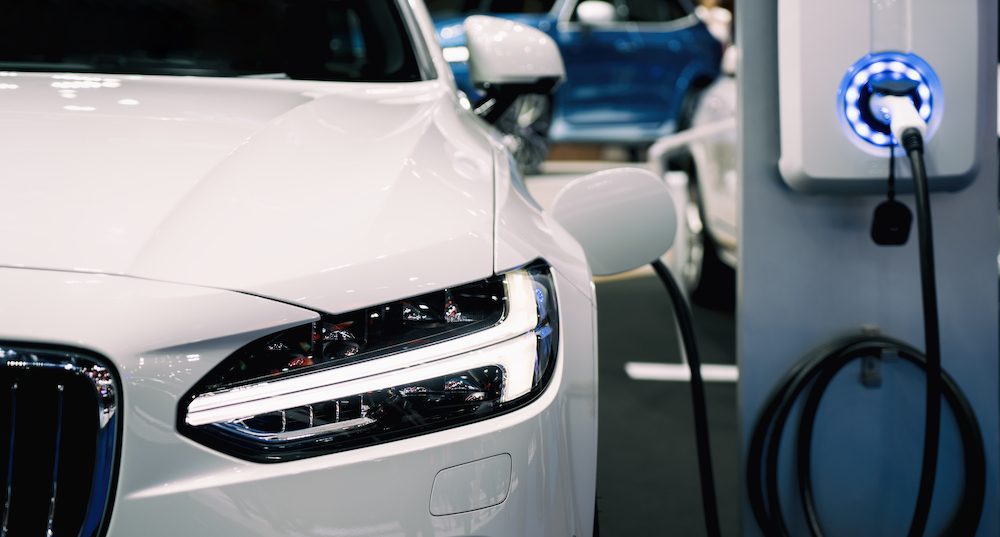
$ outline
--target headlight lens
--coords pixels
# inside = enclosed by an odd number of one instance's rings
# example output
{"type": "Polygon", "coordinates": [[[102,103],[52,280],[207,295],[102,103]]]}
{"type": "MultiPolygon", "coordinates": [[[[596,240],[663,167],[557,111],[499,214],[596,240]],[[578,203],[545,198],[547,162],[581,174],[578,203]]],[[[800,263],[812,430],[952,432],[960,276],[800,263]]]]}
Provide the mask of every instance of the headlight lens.
{"type": "Polygon", "coordinates": [[[180,403],[178,428],[188,437],[226,453],[257,462],[276,462],[309,457],[401,439],[487,418],[527,404],[543,390],[554,368],[558,337],[557,305],[550,271],[541,264],[458,287],[340,315],[322,315],[319,321],[279,332],[248,344],[211,371],[180,403]]]}

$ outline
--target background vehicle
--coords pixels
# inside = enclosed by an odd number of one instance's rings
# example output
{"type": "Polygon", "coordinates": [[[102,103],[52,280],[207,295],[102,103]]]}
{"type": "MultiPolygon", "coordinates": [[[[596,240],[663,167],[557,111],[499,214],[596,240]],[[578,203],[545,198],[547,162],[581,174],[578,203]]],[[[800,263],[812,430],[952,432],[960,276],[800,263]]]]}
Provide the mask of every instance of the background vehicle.
{"type": "Polygon", "coordinates": [[[724,76],[720,77],[702,92],[692,117],[689,131],[663,138],[650,147],[649,158],[653,169],[660,174],[671,173],[677,175],[683,192],[674,192],[684,204],[680,234],[672,268],[680,274],[693,300],[703,305],[717,307],[732,307],[735,299],[735,271],[737,259],[738,213],[737,139],[736,126],[737,85],[735,76],[737,48],[729,47],[723,60],[724,76]],[[680,163],[680,171],[669,171],[671,163],[680,163]]]}
{"type": "Polygon", "coordinates": [[[698,92],[717,77],[722,47],[693,12],[693,5],[687,0],[550,0],[528,1],[480,0],[429,0],[428,5],[436,21],[438,36],[459,86],[474,102],[479,94],[468,79],[467,54],[461,22],[468,13],[488,13],[533,26],[549,34],[558,43],[566,65],[567,79],[551,100],[535,98],[523,104],[508,128],[529,146],[532,162],[540,161],[538,155],[544,156],[544,145],[539,146],[546,138],[553,142],[599,142],[635,145],[647,143],[687,125],[698,92]]]}

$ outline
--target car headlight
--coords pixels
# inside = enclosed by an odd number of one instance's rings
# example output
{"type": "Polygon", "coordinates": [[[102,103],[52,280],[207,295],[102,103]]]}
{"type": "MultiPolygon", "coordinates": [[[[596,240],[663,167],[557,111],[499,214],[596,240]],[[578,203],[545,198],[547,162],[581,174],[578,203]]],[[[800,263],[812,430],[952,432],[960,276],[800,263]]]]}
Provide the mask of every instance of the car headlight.
{"type": "Polygon", "coordinates": [[[443,55],[445,60],[450,63],[461,63],[469,61],[469,52],[467,46],[454,46],[452,47],[447,47],[443,48],[443,55]]]}
{"type": "Polygon", "coordinates": [[[277,462],[321,455],[406,438],[495,416],[529,403],[545,388],[554,368],[558,337],[558,314],[551,273],[538,262],[532,266],[465,285],[339,315],[324,315],[316,322],[275,333],[244,346],[211,371],[182,399],[179,409],[179,430],[187,437],[225,453],[257,462],[277,462]]]}

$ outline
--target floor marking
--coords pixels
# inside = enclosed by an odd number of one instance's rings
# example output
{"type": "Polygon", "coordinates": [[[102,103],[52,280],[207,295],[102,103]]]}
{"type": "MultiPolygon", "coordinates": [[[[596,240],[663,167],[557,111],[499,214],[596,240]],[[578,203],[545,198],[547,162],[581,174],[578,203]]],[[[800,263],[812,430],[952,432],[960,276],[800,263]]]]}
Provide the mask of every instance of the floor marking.
{"type": "MultiPolygon", "coordinates": [[[[625,367],[626,374],[634,380],[671,381],[690,381],[690,371],[686,364],[647,363],[641,362],[626,362],[625,367]]],[[[701,369],[703,380],[707,382],[737,382],[739,377],[738,367],[733,365],[704,364],[701,369]]]]}

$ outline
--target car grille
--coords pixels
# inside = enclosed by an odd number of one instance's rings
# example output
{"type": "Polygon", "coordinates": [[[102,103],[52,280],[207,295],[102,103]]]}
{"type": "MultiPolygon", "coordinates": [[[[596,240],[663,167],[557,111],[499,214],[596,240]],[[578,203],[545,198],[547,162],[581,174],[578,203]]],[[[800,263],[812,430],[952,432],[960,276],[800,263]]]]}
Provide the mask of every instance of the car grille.
{"type": "Polygon", "coordinates": [[[120,431],[119,386],[113,370],[103,360],[78,351],[11,346],[0,343],[0,537],[43,536],[68,536],[93,537],[101,535],[105,528],[116,471],[116,455],[120,431]]]}

